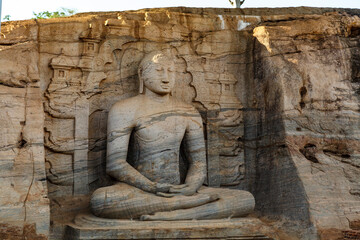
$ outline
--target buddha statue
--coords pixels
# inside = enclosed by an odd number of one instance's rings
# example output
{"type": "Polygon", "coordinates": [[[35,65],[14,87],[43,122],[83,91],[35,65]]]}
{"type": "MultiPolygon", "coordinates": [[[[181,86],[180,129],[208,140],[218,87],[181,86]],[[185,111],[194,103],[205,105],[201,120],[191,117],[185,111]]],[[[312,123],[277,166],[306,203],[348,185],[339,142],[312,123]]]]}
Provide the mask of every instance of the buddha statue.
{"type": "Polygon", "coordinates": [[[175,82],[175,59],[165,52],[151,52],[144,57],[139,66],[138,72],[140,84],[140,94],[134,97],[119,101],[111,107],[108,117],[106,172],[117,182],[113,185],[97,189],[92,195],[90,204],[92,213],[97,217],[116,219],[166,220],[215,219],[246,216],[254,210],[255,201],[251,193],[242,190],[218,188],[214,188],[203,186],[207,172],[205,143],[201,116],[194,107],[175,98],[171,95],[175,82]],[[185,179],[180,176],[180,149],[184,152],[188,163],[188,167],[185,179]],[[134,160],[131,164],[127,161],[130,139],[132,144],[136,144],[136,151],[134,160]]]}

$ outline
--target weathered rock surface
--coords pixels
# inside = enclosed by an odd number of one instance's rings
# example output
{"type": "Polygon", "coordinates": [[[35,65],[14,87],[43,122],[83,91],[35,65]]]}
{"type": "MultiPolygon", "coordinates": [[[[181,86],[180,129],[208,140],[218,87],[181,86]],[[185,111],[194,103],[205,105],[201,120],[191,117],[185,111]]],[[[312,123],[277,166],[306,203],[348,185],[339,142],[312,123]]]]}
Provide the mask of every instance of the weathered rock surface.
{"type": "Polygon", "coordinates": [[[192,220],[190,225],[188,221],[170,221],[165,224],[161,221],[147,222],[139,222],[128,220],[101,219],[87,214],[81,214],[75,218],[74,223],[68,226],[66,232],[67,239],[84,240],[94,239],[94,235],[98,235],[102,239],[162,239],[166,238],[171,239],[236,239],[251,240],[260,239],[264,240],[269,239],[278,239],[278,234],[271,228],[258,219],[254,218],[250,218],[214,220],[192,220]]]}
{"type": "Polygon", "coordinates": [[[1,99],[0,104],[1,108],[0,121],[0,193],[0,236],[7,236],[14,239],[20,239],[24,236],[44,239],[48,236],[50,216],[46,182],[43,139],[43,123],[44,125],[41,91],[39,85],[40,78],[37,63],[39,55],[36,43],[29,41],[0,51],[0,91],[1,99]]]}
{"type": "Polygon", "coordinates": [[[306,8],[284,9],[207,9],[171,8],[120,12],[79,14],[69,18],[46,20],[33,20],[3,23],[0,44],[1,140],[0,159],[0,234],[6,238],[60,239],[64,237],[63,225],[72,219],[78,212],[88,208],[89,196],[96,188],[110,184],[111,180],[105,173],[106,135],[106,118],[111,105],[119,100],[136,95],[138,91],[137,71],[139,62],[145,54],[154,50],[170,49],[178,56],[176,73],[177,79],[174,96],[196,107],[202,116],[206,132],[208,170],[207,181],[208,186],[224,186],[251,191],[255,196],[257,213],[278,222],[283,230],[294,233],[294,238],[311,239],[331,239],[358,234],[360,217],[360,111],[360,26],[359,11],[354,9],[322,9],[306,8]]]}
{"type": "Polygon", "coordinates": [[[257,41],[254,48],[254,86],[257,90],[255,102],[252,106],[263,110],[255,117],[261,126],[256,129],[257,135],[261,137],[257,143],[257,171],[265,173],[255,180],[254,190],[257,194],[258,208],[264,213],[272,215],[276,212],[286,215],[292,219],[307,219],[317,230],[317,234],[326,239],[330,238],[325,233],[331,229],[346,230],[354,220],[359,218],[360,202],[359,190],[360,185],[359,151],[360,147],[359,90],[359,29],[360,25],[358,16],[335,13],[330,13],[320,16],[303,16],[299,19],[293,19],[288,16],[277,16],[275,21],[281,21],[274,24],[274,18],[270,17],[253,31],[257,41]]]}

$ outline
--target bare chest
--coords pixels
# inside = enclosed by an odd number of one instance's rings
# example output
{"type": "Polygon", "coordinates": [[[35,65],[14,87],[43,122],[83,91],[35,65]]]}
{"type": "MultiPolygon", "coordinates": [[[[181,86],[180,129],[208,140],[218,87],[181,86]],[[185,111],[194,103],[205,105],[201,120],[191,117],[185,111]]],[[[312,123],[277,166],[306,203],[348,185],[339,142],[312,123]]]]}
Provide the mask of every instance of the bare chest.
{"type": "Polygon", "coordinates": [[[137,149],[136,159],[134,163],[134,167],[145,176],[151,180],[156,182],[160,182],[176,184],[180,184],[179,157],[180,147],[186,131],[186,118],[178,113],[162,113],[143,117],[138,119],[137,125],[134,132],[134,139],[136,143],[137,149]]]}
{"type": "Polygon", "coordinates": [[[146,146],[153,147],[152,145],[157,144],[161,149],[161,145],[167,145],[171,143],[175,145],[172,147],[179,147],[178,144],[180,144],[184,136],[186,130],[187,124],[187,118],[180,112],[167,112],[163,113],[154,114],[142,117],[138,119],[136,128],[134,132],[136,140],[141,143],[142,146],[146,148],[146,146]]]}

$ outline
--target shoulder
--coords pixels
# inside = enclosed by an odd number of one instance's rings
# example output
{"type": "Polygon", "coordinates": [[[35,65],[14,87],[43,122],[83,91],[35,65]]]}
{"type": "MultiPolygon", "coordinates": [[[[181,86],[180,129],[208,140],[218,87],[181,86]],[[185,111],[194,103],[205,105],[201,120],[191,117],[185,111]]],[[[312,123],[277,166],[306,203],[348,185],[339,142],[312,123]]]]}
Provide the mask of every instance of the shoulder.
{"type": "Polygon", "coordinates": [[[108,122],[111,123],[128,123],[133,121],[138,108],[141,103],[141,95],[137,96],[122,100],[120,100],[113,105],[110,109],[108,117],[108,122]]]}
{"type": "Polygon", "coordinates": [[[187,103],[177,99],[173,100],[176,101],[176,109],[177,109],[186,117],[188,125],[197,125],[202,126],[203,122],[203,121],[199,112],[193,105],[187,103]]]}
{"type": "Polygon", "coordinates": [[[115,104],[114,103],[110,109],[110,110],[109,114],[114,113],[121,113],[123,112],[128,113],[135,112],[141,100],[142,95],[137,95],[137,96],[122,100],[117,101],[115,104]]]}

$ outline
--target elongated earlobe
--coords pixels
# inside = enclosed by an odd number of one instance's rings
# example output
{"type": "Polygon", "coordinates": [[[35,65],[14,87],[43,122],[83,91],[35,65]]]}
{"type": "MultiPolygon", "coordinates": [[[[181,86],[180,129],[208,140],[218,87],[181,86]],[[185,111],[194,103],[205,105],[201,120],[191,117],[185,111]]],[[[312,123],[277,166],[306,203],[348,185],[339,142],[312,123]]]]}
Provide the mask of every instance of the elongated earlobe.
{"type": "Polygon", "coordinates": [[[139,93],[142,94],[144,90],[144,82],[142,76],[142,68],[140,68],[138,69],[139,85],[139,93]]]}
{"type": "Polygon", "coordinates": [[[144,85],[144,83],[142,77],[139,77],[139,93],[142,94],[144,90],[143,91],[144,85]]]}

